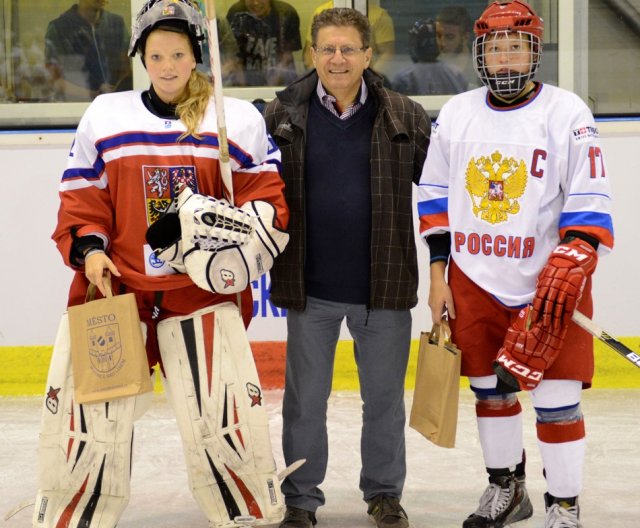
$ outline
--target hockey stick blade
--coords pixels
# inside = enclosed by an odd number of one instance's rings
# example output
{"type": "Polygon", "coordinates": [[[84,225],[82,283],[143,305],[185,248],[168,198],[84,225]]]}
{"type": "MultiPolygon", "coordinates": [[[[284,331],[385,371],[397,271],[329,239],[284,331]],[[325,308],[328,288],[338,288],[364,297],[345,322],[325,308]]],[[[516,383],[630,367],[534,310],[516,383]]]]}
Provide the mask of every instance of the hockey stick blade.
{"type": "Polygon", "coordinates": [[[277,476],[279,481],[282,481],[306,462],[306,459],[299,459],[281,471],[277,476]]]}
{"type": "Polygon", "coordinates": [[[637,367],[640,368],[640,354],[632,350],[596,325],[593,321],[583,314],[576,310],[573,314],[572,318],[578,325],[611,348],[637,367]]]}

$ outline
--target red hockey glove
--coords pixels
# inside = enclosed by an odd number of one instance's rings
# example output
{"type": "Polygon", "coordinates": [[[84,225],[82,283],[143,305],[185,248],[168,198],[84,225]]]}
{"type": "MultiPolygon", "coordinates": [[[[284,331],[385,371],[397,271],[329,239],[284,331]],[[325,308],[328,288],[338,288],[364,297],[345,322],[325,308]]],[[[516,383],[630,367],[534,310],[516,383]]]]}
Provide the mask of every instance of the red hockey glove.
{"type": "Polygon", "coordinates": [[[557,335],[568,326],[573,313],[579,302],[588,277],[592,274],[596,267],[598,257],[596,249],[587,242],[579,238],[575,238],[567,242],[559,244],[551,254],[545,266],[538,277],[537,288],[533,302],[533,310],[531,320],[535,323],[540,322],[552,332],[557,335]]]}
{"type": "Polygon", "coordinates": [[[523,390],[531,390],[537,387],[543,377],[544,371],[553,364],[561,349],[567,329],[566,325],[560,334],[554,334],[540,322],[536,323],[529,327],[531,306],[520,311],[517,319],[507,331],[504,342],[493,365],[494,371],[501,382],[514,391],[523,390]]]}

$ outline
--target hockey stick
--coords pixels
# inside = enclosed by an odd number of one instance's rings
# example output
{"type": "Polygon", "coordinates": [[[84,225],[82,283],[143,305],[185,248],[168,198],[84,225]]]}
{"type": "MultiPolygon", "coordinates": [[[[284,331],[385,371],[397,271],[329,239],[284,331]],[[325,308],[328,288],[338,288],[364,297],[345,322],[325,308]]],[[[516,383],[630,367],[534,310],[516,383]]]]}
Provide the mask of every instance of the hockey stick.
{"type": "Polygon", "coordinates": [[[214,0],[205,0],[204,4],[205,10],[205,15],[208,21],[208,46],[210,58],[210,65],[213,78],[214,98],[216,112],[218,132],[219,154],[219,160],[222,179],[228,194],[229,203],[234,206],[234,199],[232,175],[231,169],[224,108],[224,103],[222,87],[221,58],[219,46],[215,4],[214,0]]]}
{"type": "Polygon", "coordinates": [[[583,314],[576,310],[573,314],[572,318],[578,325],[621,355],[636,366],[640,368],[640,354],[632,350],[596,325],[593,321],[583,314]]]}

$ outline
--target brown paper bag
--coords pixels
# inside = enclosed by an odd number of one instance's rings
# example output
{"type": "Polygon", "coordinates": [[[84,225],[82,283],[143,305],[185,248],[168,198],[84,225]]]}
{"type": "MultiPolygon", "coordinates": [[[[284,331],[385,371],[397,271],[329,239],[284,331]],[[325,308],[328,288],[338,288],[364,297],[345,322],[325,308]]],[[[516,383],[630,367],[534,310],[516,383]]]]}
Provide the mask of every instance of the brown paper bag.
{"type": "Polygon", "coordinates": [[[422,332],[420,340],[414,394],[410,416],[410,426],[425,436],[428,440],[441,447],[451,448],[455,446],[458,411],[461,356],[460,350],[450,341],[450,330],[447,322],[444,318],[441,325],[434,325],[430,333],[422,332]]]}
{"type": "Polygon", "coordinates": [[[135,295],[131,293],[112,297],[109,284],[108,297],[92,301],[96,288],[92,285],[89,289],[86,303],[68,308],[70,331],[72,365],[75,389],[74,395],[77,403],[96,403],[144,393],[153,390],[135,295]]]}

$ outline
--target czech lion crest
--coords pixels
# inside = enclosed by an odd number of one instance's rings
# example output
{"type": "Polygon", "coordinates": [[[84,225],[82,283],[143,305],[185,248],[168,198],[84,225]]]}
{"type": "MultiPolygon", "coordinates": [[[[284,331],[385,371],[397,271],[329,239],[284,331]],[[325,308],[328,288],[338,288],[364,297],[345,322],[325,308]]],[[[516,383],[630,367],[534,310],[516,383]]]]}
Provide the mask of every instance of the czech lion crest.
{"type": "Polygon", "coordinates": [[[503,158],[501,154],[497,151],[489,156],[483,156],[477,159],[472,158],[468,165],[466,173],[466,188],[472,200],[474,215],[491,224],[495,224],[507,221],[509,214],[517,214],[521,208],[517,200],[524,194],[527,182],[527,169],[525,164],[522,160],[518,161],[513,158],[503,158]]]}

